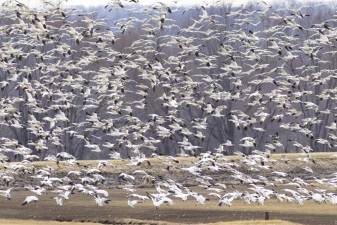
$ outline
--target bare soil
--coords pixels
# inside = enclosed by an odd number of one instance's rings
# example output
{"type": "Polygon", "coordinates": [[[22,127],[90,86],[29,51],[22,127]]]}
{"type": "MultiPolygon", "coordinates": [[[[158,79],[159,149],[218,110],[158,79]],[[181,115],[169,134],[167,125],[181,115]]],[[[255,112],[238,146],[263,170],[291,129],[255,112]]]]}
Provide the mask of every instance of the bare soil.
{"type": "MultiPolygon", "coordinates": [[[[100,188],[109,189],[111,203],[103,207],[97,207],[93,198],[79,193],[72,195],[70,200],[65,201],[64,206],[57,206],[52,192],[40,197],[37,203],[24,206],[20,205],[27,195],[33,194],[22,189],[27,184],[35,185],[36,181],[23,175],[16,178],[16,187],[12,194],[11,201],[0,196],[0,218],[11,219],[52,220],[64,221],[99,222],[106,224],[129,224],[129,219],[174,222],[178,224],[187,223],[191,224],[243,220],[260,220],[265,218],[265,212],[269,212],[270,218],[295,222],[307,225],[337,225],[337,206],[331,205],[306,202],[304,206],[300,206],[293,203],[284,203],[268,200],[264,206],[248,205],[241,202],[234,202],[233,207],[218,207],[215,199],[204,205],[197,205],[195,201],[189,200],[185,202],[175,200],[173,206],[163,206],[156,210],[149,201],[132,208],[127,205],[127,193],[121,189],[117,177],[122,172],[132,172],[137,169],[142,169],[155,176],[161,175],[173,179],[206,196],[208,194],[196,186],[195,178],[187,172],[183,172],[180,168],[190,166],[197,158],[181,158],[179,163],[171,166],[170,171],[166,170],[166,165],[160,160],[151,158],[151,166],[147,165],[133,166],[127,165],[126,161],[113,161],[107,168],[101,169],[106,181],[100,188]]],[[[324,153],[311,154],[316,162],[309,164],[315,172],[309,176],[303,169],[306,164],[296,159],[302,154],[290,154],[286,155],[289,161],[279,160],[272,165],[271,171],[283,171],[288,173],[289,178],[300,177],[310,183],[313,181],[313,177],[328,177],[337,170],[337,159],[336,154],[324,153]]],[[[79,170],[84,168],[93,168],[97,167],[97,161],[81,161],[81,167],[62,164],[58,168],[55,163],[45,162],[34,162],[36,169],[40,168],[51,167],[55,168],[57,172],[54,176],[63,177],[69,170],[79,170]]],[[[233,183],[228,174],[224,173],[211,175],[217,181],[225,183],[229,189],[240,189],[240,184],[233,183]]],[[[137,184],[137,194],[153,189],[141,184],[137,184]]],[[[242,165],[239,170],[247,173],[246,166],[242,165]]],[[[320,188],[319,184],[312,183],[312,188],[320,188]]],[[[238,161],[237,157],[228,157],[228,160],[238,161]]],[[[280,159],[283,155],[272,155],[276,159],[280,159]]],[[[0,184],[2,190],[8,188],[0,184]]],[[[159,224],[159,222],[152,222],[147,224],[159,224]]],[[[264,174],[268,179],[270,174],[264,174]]],[[[140,222],[138,224],[145,224],[140,222]]]]}
{"type": "MultiPolygon", "coordinates": [[[[125,193],[120,190],[114,190],[109,193],[112,200],[111,204],[101,207],[97,207],[91,198],[80,194],[76,194],[61,207],[56,205],[51,195],[41,196],[39,202],[21,207],[21,201],[30,193],[22,191],[14,192],[12,200],[0,199],[0,218],[6,218],[44,220],[70,221],[87,222],[98,222],[106,224],[128,224],[125,219],[131,219],[161,221],[165,221],[178,223],[186,223],[190,224],[240,220],[253,220],[264,219],[266,212],[257,206],[240,206],[239,211],[235,206],[233,209],[226,207],[217,207],[211,203],[203,205],[197,205],[192,201],[177,203],[172,206],[164,206],[156,210],[154,207],[148,204],[138,205],[134,208],[127,206],[126,197],[125,193]]],[[[332,211],[337,211],[337,206],[312,204],[306,208],[290,212],[282,210],[272,209],[274,206],[270,204],[270,219],[277,219],[290,221],[308,225],[332,225],[336,224],[337,218],[337,213],[334,215],[332,211]],[[311,210],[313,213],[307,212],[311,210]]],[[[286,208],[290,204],[284,203],[278,203],[282,208],[286,208]]],[[[150,224],[156,224],[155,222],[150,224]]]]}

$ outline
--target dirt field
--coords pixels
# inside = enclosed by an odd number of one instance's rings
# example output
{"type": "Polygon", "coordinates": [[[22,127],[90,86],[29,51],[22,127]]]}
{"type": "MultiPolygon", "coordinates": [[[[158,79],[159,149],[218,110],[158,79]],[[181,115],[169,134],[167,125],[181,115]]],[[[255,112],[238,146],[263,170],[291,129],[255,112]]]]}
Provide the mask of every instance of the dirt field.
{"type": "Polygon", "coordinates": [[[110,204],[103,207],[97,207],[92,199],[83,195],[75,194],[72,199],[65,203],[63,207],[57,206],[51,196],[48,195],[41,197],[37,203],[25,206],[21,206],[21,202],[28,193],[26,192],[15,192],[12,200],[0,199],[0,218],[44,220],[72,221],[83,222],[96,222],[117,224],[125,219],[153,220],[158,221],[165,221],[178,223],[187,223],[191,224],[232,221],[237,220],[259,220],[264,219],[266,211],[270,212],[270,219],[286,220],[308,225],[334,225],[337,220],[337,206],[327,205],[320,205],[309,202],[301,207],[295,204],[284,203],[280,203],[272,201],[268,202],[263,206],[250,206],[239,202],[235,202],[232,207],[218,207],[213,201],[204,205],[196,205],[195,202],[189,201],[184,202],[178,201],[172,206],[163,206],[157,210],[148,203],[131,208],[127,205],[125,193],[120,190],[112,190],[110,193],[112,201],[110,204]]]}
{"type": "MultiPolygon", "coordinates": [[[[280,203],[275,200],[269,200],[262,206],[252,205],[248,205],[240,201],[235,201],[232,207],[221,207],[217,206],[217,201],[214,199],[204,205],[197,205],[195,201],[189,200],[185,201],[186,202],[175,200],[173,206],[163,206],[156,210],[149,201],[132,208],[127,205],[127,193],[119,188],[116,178],[121,171],[131,171],[139,168],[125,165],[125,161],[114,161],[105,169],[103,175],[108,179],[104,187],[109,189],[111,204],[101,207],[97,207],[92,197],[78,193],[72,195],[71,199],[64,202],[64,206],[57,206],[52,193],[39,197],[40,199],[37,203],[21,206],[23,199],[32,193],[22,190],[22,188],[16,188],[12,193],[12,198],[10,201],[0,196],[0,218],[5,219],[22,219],[52,221],[97,222],[105,224],[127,224],[129,219],[157,221],[144,224],[158,224],[158,221],[163,221],[180,224],[194,224],[205,223],[228,222],[232,225],[236,223],[232,221],[247,220],[264,220],[265,212],[269,212],[271,220],[280,220],[293,222],[308,225],[333,225],[337,224],[337,206],[326,204],[319,204],[308,201],[302,206],[294,203],[280,203]]],[[[159,159],[151,159],[151,168],[145,165],[139,167],[145,170],[157,174],[162,174],[166,173],[166,176],[170,176],[183,183],[193,190],[205,194],[202,189],[193,186],[192,180],[188,174],[179,172],[173,167],[168,175],[159,159]]],[[[316,153],[311,156],[316,160],[316,164],[312,166],[315,172],[314,176],[321,176],[337,171],[337,157],[333,154],[316,153]]],[[[294,159],[302,155],[297,154],[288,154],[287,157],[290,161],[286,164],[282,163],[275,163],[274,168],[279,171],[286,171],[292,176],[296,176],[301,175],[301,162],[294,159]]],[[[73,166],[60,165],[62,166],[57,170],[60,175],[77,168],[73,166]]],[[[185,158],[180,160],[179,167],[190,165],[196,158],[185,158]]],[[[81,166],[94,167],[97,165],[97,161],[81,161],[81,166]]],[[[56,167],[56,163],[36,162],[35,165],[42,168],[46,166],[56,167]]],[[[225,174],[220,174],[218,178],[226,182],[230,183],[225,174]]],[[[137,193],[153,190],[138,186],[137,193]]],[[[283,157],[282,155],[272,155],[276,159],[283,157]]],[[[229,157],[230,160],[237,160],[237,157],[229,157]]],[[[268,222],[265,224],[279,224],[275,222],[268,222]]],[[[248,223],[249,224],[258,224],[256,222],[248,223]]],[[[5,224],[0,221],[0,224],[5,224]]]]}
{"type": "MultiPolygon", "coordinates": [[[[102,223],[70,222],[47,221],[31,220],[21,220],[5,219],[1,219],[0,222],[1,225],[102,225],[102,223]]],[[[238,221],[234,223],[232,222],[223,222],[215,223],[201,224],[204,225],[299,225],[301,224],[284,221],[276,220],[265,221],[261,220],[252,220],[248,221],[238,221]]],[[[150,224],[154,224],[154,222],[140,221],[130,220],[126,223],[131,224],[142,224],[146,223],[150,224]]],[[[158,224],[163,225],[178,225],[177,223],[173,223],[161,222],[158,224]]]]}

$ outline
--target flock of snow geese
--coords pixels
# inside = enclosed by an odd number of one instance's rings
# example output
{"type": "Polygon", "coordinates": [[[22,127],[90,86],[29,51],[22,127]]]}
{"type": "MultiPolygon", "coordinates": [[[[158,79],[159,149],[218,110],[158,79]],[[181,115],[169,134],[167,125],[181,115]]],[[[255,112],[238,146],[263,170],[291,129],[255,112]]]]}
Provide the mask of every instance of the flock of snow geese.
{"type": "Polygon", "coordinates": [[[102,18],[93,10],[63,8],[53,2],[44,1],[44,8],[30,8],[18,1],[3,2],[0,11],[0,123],[1,196],[11,200],[13,190],[28,190],[31,194],[24,199],[22,205],[27,205],[52,192],[56,203],[61,206],[75,194],[81,193],[92,197],[98,206],[103,206],[114,200],[109,198],[107,179],[104,175],[105,169],[111,167],[111,161],[101,160],[93,168],[81,164],[83,159],[126,159],[132,169],[118,174],[115,179],[127,194],[130,208],[150,200],[157,209],[163,204],[173,204],[176,199],[184,201],[192,199],[201,204],[216,198],[219,205],[231,206],[234,200],[241,200],[249,204],[262,204],[269,199],[302,204],[308,200],[323,203],[337,204],[337,196],[333,191],[337,186],[337,172],[322,176],[313,170],[316,163],[309,153],[315,150],[334,151],[337,146],[336,126],[337,60],[337,15],[329,11],[320,18],[315,13],[321,6],[304,6],[295,10],[283,8],[278,9],[262,1],[251,5],[236,7],[222,6],[221,10],[214,6],[181,9],[159,3],[149,7],[138,7],[136,1],[126,4],[121,1],[111,2],[102,9],[107,15],[126,10],[128,16],[111,21],[102,18]],[[273,159],[272,152],[301,152],[302,156],[297,159],[302,171],[298,175],[275,170],[275,165],[281,164],[287,168],[287,158],[273,159]],[[191,179],[201,191],[193,190],[169,175],[173,168],[191,179]],[[164,175],[157,175],[153,164],[158,159],[164,167],[164,175]],[[194,156],[191,165],[181,166],[180,158],[184,156],[194,156]],[[37,167],[34,161],[54,161],[56,166],[37,167]],[[144,194],[137,185],[146,183],[155,189],[144,194]],[[70,169],[64,176],[57,172],[65,166],[70,169]],[[238,160],[231,160],[226,154],[238,154],[238,160]],[[183,19],[186,14],[189,19],[184,25],[183,19]]]}

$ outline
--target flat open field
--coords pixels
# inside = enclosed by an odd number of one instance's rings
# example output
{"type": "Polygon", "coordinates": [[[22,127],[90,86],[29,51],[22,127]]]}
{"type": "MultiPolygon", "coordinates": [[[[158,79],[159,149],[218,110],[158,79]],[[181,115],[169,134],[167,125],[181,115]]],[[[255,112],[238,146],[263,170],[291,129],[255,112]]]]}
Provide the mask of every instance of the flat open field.
{"type": "MultiPolygon", "coordinates": [[[[102,223],[79,222],[68,222],[48,221],[26,220],[15,220],[11,219],[5,220],[7,219],[2,219],[0,222],[1,225],[101,225],[102,223]]],[[[232,222],[224,222],[214,223],[202,224],[205,225],[271,225],[269,224],[276,225],[298,225],[300,224],[285,221],[275,220],[270,221],[256,220],[251,220],[249,221],[239,221],[234,223],[232,222]]],[[[169,223],[163,222],[159,224],[165,225],[163,224],[170,225],[179,225],[176,223],[169,223]]],[[[130,220],[128,224],[134,223],[133,224],[137,223],[137,221],[132,221],[130,220]]],[[[139,221],[138,223],[143,223],[139,221]]],[[[154,223],[150,222],[148,222],[152,224],[154,223]]]]}
{"type": "Polygon", "coordinates": [[[174,205],[161,207],[157,210],[147,202],[132,208],[127,205],[125,193],[120,190],[111,190],[110,194],[112,201],[110,204],[102,207],[97,207],[94,201],[88,197],[81,195],[75,195],[61,207],[56,205],[52,197],[47,195],[40,198],[39,202],[25,206],[21,206],[21,202],[28,193],[26,192],[17,192],[11,201],[0,199],[0,218],[30,219],[37,220],[56,220],[61,221],[96,222],[117,224],[125,219],[165,221],[176,223],[186,223],[190,224],[232,221],[237,220],[259,220],[263,219],[266,211],[270,212],[270,219],[286,220],[303,224],[324,225],[334,224],[337,219],[337,206],[325,204],[319,205],[315,203],[309,202],[303,206],[298,206],[297,204],[281,203],[274,201],[267,202],[264,206],[250,205],[245,204],[240,201],[234,203],[232,207],[218,207],[214,201],[203,205],[198,205],[193,201],[177,202],[176,200],[174,205]]]}
{"type": "MultiPolygon", "coordinates": [[[[153,221],[157,222],[138,222],[134,221],[130,224],[160,224],[164,223],[189,224],[209,223],[230,222],[227,224],[237,224],[232,221],[247,220],[264,220],[265,212],[269,212],[270,216],[270,220],[279,220],[308,225],[333,225],[337,223],[337,206],[329,204],[318,204],[307,200],[303,206],[293,203],[281,203],[275,200],[267,200],[264,205],[248,205],[240,201],[235,201],[231,207],[223,206],[219,207],[215,198],[203,205],[196,204],[196,202],[191,200],[183,201],[175,200],[173,205],[169,206],[165,205],[156,210],[149,201],[139,204],[134,208],[127,206],[127,192],[121,189],[119,185],[109,181],[105,186],[109,193],[110,203],[102,207],[97,207],[92,197],[78,193],[75,193],[70,200],[65,201],[63,206],[57,206],[55,202],[53,192],[39,197],[39,202],[23,206],[21,206],[23,199],[31,193],[22,189],[17,189],[13,191],[11,201],[0,197],[0,219],[14,219],[54,221],[83,222],[88,222],[108,224],[129,224],[130,220],[153,221]]],[[[329,154],[320,153],[311,155],[316,160],[315,171],[319,171],[323,173],[331,173],[336,171],[337,163],[337,159],[334,154],[329,154]]],[[[122,171],[127,171],[131,166],[125,165],[125,161],[113,161],[108,168],[104,169],[104,176],[108,178],[115,176],[122,171]]],[[[278,170],[287,171],[294,171],[294,173],[299,173],[296,168],[301,166],[295,159],[301,155],[295,154],[286,155],[289,160],[286,166],[275,164],[278,170]]],[[[164,174],[158,159],[151,159],[152,167],[147,170],[164,174]]],[[[188,182],[188,174],[182,174],[173,169],[172,176],[176,176],[181,180],[188,182]]],[[[190,164],[196,159],[192,158],[180,159],[180,166],[185,166],[190,164]]],[[[137,193],[151,192],[152,188],[139,186],[137,189],[137,193]]],[[[95,167],[98,161],[80,161],[82,165],[95,167]]],[[[49,166],[54,167],[56,163],[36,162],[35,165],[39,167],[49,166]]],[[[59,169],[61,174],[73,168],[71,166],[62,165],[59,169]]],[[[204,190],[191,184],[190,188],[206,195],[204,190]]],[[[287,224],[279,221],[267,222],[262,224],[287,224]]],[[[254,221],[247,223],[245,222],[241,224],[261,224],[254,221]]],[[[16,224],[7,222],[0,220],[0,224],[16,224]]],[[[273,158],[279,158],[283,156],[274,154],[273,158]]],[[[228,157],[232,160],[236,160],[236,157],[228,157]]]]}

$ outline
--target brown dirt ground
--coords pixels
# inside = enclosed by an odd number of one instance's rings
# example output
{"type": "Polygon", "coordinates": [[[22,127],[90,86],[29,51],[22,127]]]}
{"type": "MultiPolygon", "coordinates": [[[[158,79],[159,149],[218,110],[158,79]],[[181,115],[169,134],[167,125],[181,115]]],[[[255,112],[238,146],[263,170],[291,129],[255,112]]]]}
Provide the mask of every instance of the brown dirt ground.
{"type": "MultiPolygon", "coordinates": [[[[102,223],[78,222],[65,222],[53,221],[31,220],[24,220],[4,219],[0,219],[0,224],[3,225],[102,225],[102,223]]],[[[197,224],[200,225],[301,225],[301,224],[278,220],[267,220],[269,221],[261,220],[242,220],[244,221],[226,222],[213,223],[203,224],[197,224]]],[[[129,220],[124,223],[130,225],[135,224],[133,225],[139,224],[146,225],[144,224],[170,225],[181,225],[183,224],[172,223],[162,222],[156,223],[158,222],[149,221],[129,220]]]]}
{"type": "MultiPolygon", "coordinates": [[[[173,166],[169,173],[165,169],[166,166],[159,160],[155,159],[151,159],[152,166],[143,165],[138,167],[128,166],[123,160],[117,161],[113,161],[109,167],[103,170],[103,175],[107,177],[107,181],[103,188],[110,188],[110,195],[111,203],[103,207],[97,207],[91,198],[78,193],[72,196],[70,200],[66,201],[63,207],[57,206],[53,199],[54,195],[49,192],[48,195],[42,196],[37,203],[25,206],[20,206],[26,195],[33,195],[25,191],[20,191],[17,189],[12,193],[13,199],[8,201],[0,196],[0,218],[11,219],[50,220],[88,222],[97,222],[115,224],[123,224],[122,222],[129,219],[173,222],[179,224],[187,223],[192,224],[221,222],[243,220],[263,220],[266,212],[270,212],[270,219],[286,220],[307,225],[333,225],[337,224],[337,206],[324,204],[320,205],[307,201],[303,207],[292,203],[280,203],[273,200],[268,201],[264,206],[247,205],[239,201],[234,203],[232,207],[217,207],[215,199],[204,205],[196,205],[195,201],[189,200],[185,202],[175,200],[173,206],[164,206],[157,210],[151,205],[149,201],[143,204],[137,205],[136,208],[130,208],[127,204],[126,193],[117,187],[116,178],[121,171],[133,171],[136,169],[144,169],[150,173],[158,175],[162,174],[169,177],[173,177],[195,191],[202,192],[202,190],[195,190],[193,180],[195,179],[187,173],[179,172],[179,168],[191,165],[195,158],[179,158],[180,163],[173,166]]],[[[311,155],[317,162],[311,165],[315,172],[313,175],[319,177],[328,176],[333,172],[337,172],[337,159],[336,154],[326,153],[317,153],[311,155]]],[[[302,154],[287,154],[286,156],[290,161],[286,164],[279,162],[273,164],[273,170],[288,172],[292,176],[303,176],[303,162],[295,160],[302,154]]],[[[71,170],[78,170],[79,168],[72,166],[61,165],[57,170],[57,174],[61,176],[71,170]]],[[[45,162],[36,162],[34,166],[42,168],[48,166],[56,167],[55,163],[45,162]]],[[[90,167],[96,167],[98,161],[81,161],[81,164],[90,167]]],[[[226,174],[219,174],[218,180],[223,180],[226,184],[231,182],[226,174]]],[[[137,193],[143,192],[146,190],[139,186],[137,193]]],[[[281,153],[280,155],[272,155],[273,158],[278,159],[282,157],[281,153]]],[[[21,178],[24,182],[21,186],[28,182],[24,176],[21,178]]],[[[229,160],[237,160],[237,157],[228,157],[229,160]]],[[[157,222],[144,224],[158,224],[157,222]]],[[[316,183],[315,187],[320,187],[316,183]]],[[[146,189],[147,192],[152,190],[146,189]]]]}
{"type": "Polygon", "coordinates": [[[177,202],[172,206],[164,206],[156,210],[148,203],[138,205],[134,208],[127,207],[126,194],[120,190],[114,190],[110,192],[111,203],[103,207],[97,207],[94,202],[90,197],[79,194],[73,195],[71,199],[66,202],[63,207],[57,206],[51,195],[42,196],[38,202],[30,205],[21,206],[21,203],[28,193],[24,191],[20,191],[14,192],[12,200],[0,199],[0,218],[13,219],[52,220],[64,221],[95,222],[118,224],[122,224],[122,220],[129,219],[164,221],[191,224],[221,222],[239,220],[263,220],[266,211],[270,211],[270,219],[285,220],[308,225],[335,225],[337,220],[337,206],[325,205],[320,205],[308,203],[301,207],[294,204],[285,203],[269,202],[264,206],[248,206],[236,201],[232,208],[224,207],[218,207],[212,202],[202,205],[196,205],[193,201],[181,202],[177,202]]]}

